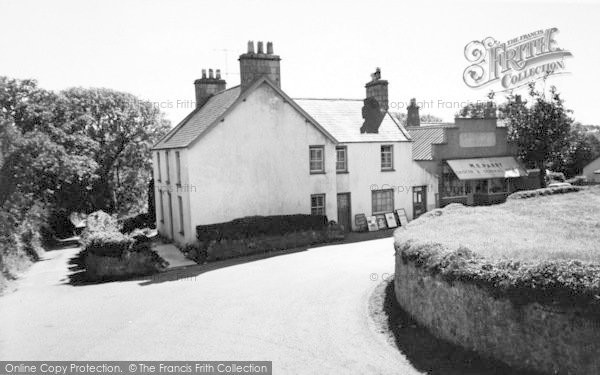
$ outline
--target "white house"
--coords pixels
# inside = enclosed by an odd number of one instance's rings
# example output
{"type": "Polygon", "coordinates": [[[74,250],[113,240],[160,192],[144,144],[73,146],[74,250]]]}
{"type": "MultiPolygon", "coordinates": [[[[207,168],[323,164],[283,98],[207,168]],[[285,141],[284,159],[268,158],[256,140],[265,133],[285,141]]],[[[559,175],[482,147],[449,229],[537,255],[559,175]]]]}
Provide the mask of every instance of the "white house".
{"type": "Polygon", "coordinates": [[[583,168],[583,175],[586,176],[588,181],[591,182],[600,183],[600,157],[594,160],[588,164],[583,168]]]}
{"type": "Polygon", "coordinates": [[[412,141],[406,131],[387,111],[387,81],[381,80],[379,69],[366,86],[366,100],[328,99],[291,99],[280,87],[280,57],[273,54],[272,44],[268,42],[265,54],[262,42],[258,42],[256,54],[253,42],[248,43],[248,52],[239,56],[241,85],[228,89],[218,70],[195,80],[197,108],[156,144],[153,150],[157,221],[159,233],[180,243],[195,241],[197,225],[219,223],[250,215],[323,214],[349,228],[356,229],[354,216],[361,213],[369,216],[404,208],[410,218],[436,206],[437,179],[412,160],[412,141]]]}

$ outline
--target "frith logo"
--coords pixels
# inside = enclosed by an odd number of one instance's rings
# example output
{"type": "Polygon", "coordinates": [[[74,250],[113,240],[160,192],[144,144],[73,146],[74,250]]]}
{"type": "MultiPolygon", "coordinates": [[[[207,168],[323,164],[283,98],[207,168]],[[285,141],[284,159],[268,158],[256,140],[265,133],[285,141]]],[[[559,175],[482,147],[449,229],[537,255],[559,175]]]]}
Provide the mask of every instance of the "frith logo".
{"type": "Polygon", "coordinates": [[[486,38],[481,41],[473,41],[466,45],[464,52],[465,58],[472,64],[466,68],[463,74],[463,80],[469,87],[476,88],[499,82],[504,89],[510,89],[518,87],[535,80],[554,74],[566,73],[564,58],[573,56],[569,51],[559,48],[555,40],[555,36],[558,32],[558,28],[551,28],[544,30],[539,30],[510,40],[502,43],[491,37],[486,38]]]}

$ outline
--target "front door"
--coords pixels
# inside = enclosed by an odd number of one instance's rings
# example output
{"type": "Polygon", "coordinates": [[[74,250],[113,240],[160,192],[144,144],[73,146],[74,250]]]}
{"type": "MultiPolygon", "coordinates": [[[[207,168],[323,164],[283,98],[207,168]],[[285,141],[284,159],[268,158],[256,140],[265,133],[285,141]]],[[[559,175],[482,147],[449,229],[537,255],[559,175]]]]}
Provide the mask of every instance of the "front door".
{"type": "Polygon", "coordinates": [[[426,186],[414,186],[413,189],[413,220],[421,215],[426,212],[427,208],[426,201],[426,186]]]}
{"type": "Polygon", "coordinates": [[[342,225],[345,231],[351,231],[351,220],[350,197],[350,193],[342,193],[337,195],[338,224],[342,225]]]}

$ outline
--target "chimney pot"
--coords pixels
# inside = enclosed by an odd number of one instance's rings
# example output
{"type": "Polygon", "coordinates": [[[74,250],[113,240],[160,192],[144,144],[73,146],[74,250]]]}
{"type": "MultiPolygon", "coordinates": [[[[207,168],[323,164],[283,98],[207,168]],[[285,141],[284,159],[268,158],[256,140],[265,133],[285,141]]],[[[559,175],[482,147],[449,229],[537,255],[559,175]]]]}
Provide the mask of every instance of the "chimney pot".
{"type": "Polygon", "coordinates": [[[273,55],[273,43],[271,42],[267,42],[267,54],[271,55],[272,53],[273,55]]]}
{"type": "Polygon", "coordinates": [[[202,69],[202,79],[206,79],[207,75],[206,74],[206,69],[202,69]]]}
{"type": "Polygon", "coordinates": [[[213,73],[213,69],[209,69],[209,79],[213,79],[214,78],[213,73]]]}
{"type": "Polygon", "coordinates": [[[253,55],[254,51],[254,42],[252,41],[248,41],[248,44],[247,53],[252,53],[253,55]]]}
{"type": "Polygon", "coordinates": [[[257,52],[258,54],[262,54],[264,53],[263,50],[263,43],[264,42],[260,41],[258,42],[257,43],[257,52]]]}
{"type": "Polygon", "coordinates": [[[217,69],[216,72],[216,78],[217,80],[221,79],[221,74],[220,69],[217,69]]]}

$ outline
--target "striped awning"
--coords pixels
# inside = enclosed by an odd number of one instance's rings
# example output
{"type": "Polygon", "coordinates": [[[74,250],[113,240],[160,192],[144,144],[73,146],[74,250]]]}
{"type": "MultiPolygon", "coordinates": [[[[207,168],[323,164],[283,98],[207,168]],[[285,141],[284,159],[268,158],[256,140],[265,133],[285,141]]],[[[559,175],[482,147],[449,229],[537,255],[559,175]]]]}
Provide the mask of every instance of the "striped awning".
{"type": "Polygon", "coordinates": [[[447,163],[459,179],[464,180],[484,179],[495,178],[514,178],[523,176],[527,176],[527,172],[519,163],[515,158],[511,156],[505,157],[493,157],[483,158],[461,159],[447,160],[447,163]]]}

